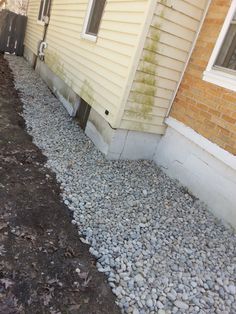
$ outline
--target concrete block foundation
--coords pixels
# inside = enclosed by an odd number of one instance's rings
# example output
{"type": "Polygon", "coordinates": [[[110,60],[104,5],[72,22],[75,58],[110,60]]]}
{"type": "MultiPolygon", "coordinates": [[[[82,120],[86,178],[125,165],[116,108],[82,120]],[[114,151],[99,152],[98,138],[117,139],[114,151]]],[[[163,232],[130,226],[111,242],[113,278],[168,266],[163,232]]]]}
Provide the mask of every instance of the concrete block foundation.
{"type": "Polygon", "coordinates": [[[92,110],[91,111],[85,132],[88,136],[94,143],[105,155],[107,159],[117,160],[120,159],[136,160],[141,159],[153,160],[157,147],[161,138],[160,135],[134,131],[119,129],[113,129],[96,111],[92,110]]]}
{"type": "Polygon", "coordinates": [[[207,204],[209,208],[216,216],[232,226],[236,229],[236,157],[225,151],[183,124],[173,119],[169,125],[166,133],[162,138],[158,146],[154,159],[157,164],[171,177],[179,180],[181,184],[187,187],[194,195],[207,204]]]}

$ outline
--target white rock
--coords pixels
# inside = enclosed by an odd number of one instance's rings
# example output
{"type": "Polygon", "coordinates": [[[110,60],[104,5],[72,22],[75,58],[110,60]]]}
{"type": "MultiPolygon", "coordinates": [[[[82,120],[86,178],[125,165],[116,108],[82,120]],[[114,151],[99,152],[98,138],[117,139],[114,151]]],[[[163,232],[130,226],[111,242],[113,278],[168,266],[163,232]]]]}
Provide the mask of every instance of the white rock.
{"type": "Polygon", "coordinates": [[[231,295],[235,295],[236,297],[236,286],[234,285],[229,285],[228,288],[229,292],[231,295]]]}
{"type": "Polygon", "coordinates": [[[163,309],[164,307],[163,303],[159,301],[157,301],[156,305],[158,309],[163,309]]]}
{"type": "Polygon", "coordinates": [[[188,304],[184,302],[178,300],[177,299],[174,303],[176,307],[180,308],[178,309],[187,310],[189,308],[188,304]]]}

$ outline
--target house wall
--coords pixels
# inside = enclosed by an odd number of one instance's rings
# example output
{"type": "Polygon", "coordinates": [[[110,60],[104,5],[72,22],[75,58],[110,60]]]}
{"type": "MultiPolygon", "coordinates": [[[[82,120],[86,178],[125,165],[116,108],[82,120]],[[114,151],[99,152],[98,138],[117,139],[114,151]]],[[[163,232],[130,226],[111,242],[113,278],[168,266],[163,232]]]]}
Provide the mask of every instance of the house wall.
{"type": "Polygon", "coordinates": [[[206,5],[206,0],[157,0],[155,11],[139,64],[137,69],[132,87],[128,97],[123,118],[121,124],[121,128],[133,130],[163,134],[165,130],[164,119],[166,117],[169,106],[187,60],[206,5]]]}
{"type": "Polygon", "coordinates": [[[28,18],[26,31],[25,38],[25,44],[26,48],[32,52],[33,54],[37,55],[38,48],[39,42],[43,38],[44,26],[41,24],[37,23],[38,17],[39,12],[40,2],[39,0],[29,0],[29,3],[27,13],[28,18]]]}
{"type": "MultiPolygon", "coordinates": [[[[112,127],[116,127],[118,113],[121,108],[121,102],[126,82],[139,41],[139,36],[144,26],[146,13],[151,5],[149,0],[138,1],[126,0],[121,1],[115,0],[108,0],[105,9],[101,24],[97,42],[94,42],[81,38],[81,34],[84,21],[87,10],[88,0],[77,1],[53,0],[49,27],[47,32],[46,41],[48,45],[45,56],[45,64],[53,73],[64,81],[68,87],[81,97],[95,109],[97,113],[103,117],[112,127]],[[108,116],[104,112],[109,111],[108,116]]],[[[31,0],[29,6],[30,23],[27,32],[27,37],[25,43],[27,48],[35,49],[36,38],[41,38],[36,21],[38,9],[35,4],[36,1],[31,0]]],[[[66,94],[63,90],[58,92],[63,95],[66,94]]]]}
{"type": "Polygon", "coordinates": [[[209,209],[220,219],[236,228],[236,155],[236,93],[218,86],[203,81],[203,73],[206,68],[229,8],[231,1],[212,0],[197,41],[176,96],[169,118],[165,120],[168,127],[166,133],[159,142],[154,159],[159,166],[170,176],[176,179],[198,198],[206,203],[209,209]]]}
{"type": "Polygon", "coordinates": [[[172,110],[170,115],[174,118],[188,126],[204,137],[215,143],[225,150],[236,156],[236,92],[231,91],[213,84],[203,81],[202,77],[207,65],[226,16],[230,5],[231,1],[212,0],[210,7],[191,58],[173,105],[172,110]]]}

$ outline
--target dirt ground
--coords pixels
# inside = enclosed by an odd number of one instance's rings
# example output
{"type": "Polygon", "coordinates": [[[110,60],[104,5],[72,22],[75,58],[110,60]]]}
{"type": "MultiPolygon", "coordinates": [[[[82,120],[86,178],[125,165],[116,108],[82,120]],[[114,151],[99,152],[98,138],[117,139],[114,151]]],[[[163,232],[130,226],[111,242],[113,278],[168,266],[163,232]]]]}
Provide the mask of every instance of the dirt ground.
{"type": "Polygon", "coordinates": [[[0,54],[0,310],[0,314],[27,313],[46,313],[57,314],[61,313],[106,314],[121,313],[115,303],[115,298],[106,280],[105,276],[97,271],[94,258],[89,254],[88,247],[79,240],[78,232],[72,224],[69,211],[62,201],[59,194],[60,190],[53,173],[44,167],[46,159],[38,148],[33,144],[31,138],[24,129],[24,122],[19,114],[22,108],[18,95],[14,88],[12,75],[5,60],[0,54]]]}

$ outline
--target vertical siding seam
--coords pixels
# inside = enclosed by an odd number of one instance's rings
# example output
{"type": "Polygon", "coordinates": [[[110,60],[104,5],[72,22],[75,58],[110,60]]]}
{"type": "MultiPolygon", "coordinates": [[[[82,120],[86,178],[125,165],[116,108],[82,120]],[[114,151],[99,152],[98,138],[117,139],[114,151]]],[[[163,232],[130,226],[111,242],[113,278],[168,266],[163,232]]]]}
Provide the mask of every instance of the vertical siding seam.
{"type": "Polygon", "coordinates": [[[123,89],[120,105],[119,107],[120,109],[117,115],[117,117],[114,124],[114,128],[116,128],[120,127],[120,126],[125,109],[132,86],[139,64],[145,44],[148,33],[151,25],[152,19],[154,15],[156,6],[156,0],[149,0],[147,6],[146,15],[145,13],[144,21],[142,24],[140,34],[139,33],[136,49],[130,63],[130,68],[128,72],[129,73],[124,85],[124,91],[123,89]]]}

